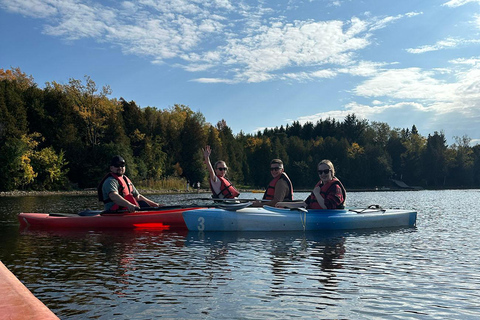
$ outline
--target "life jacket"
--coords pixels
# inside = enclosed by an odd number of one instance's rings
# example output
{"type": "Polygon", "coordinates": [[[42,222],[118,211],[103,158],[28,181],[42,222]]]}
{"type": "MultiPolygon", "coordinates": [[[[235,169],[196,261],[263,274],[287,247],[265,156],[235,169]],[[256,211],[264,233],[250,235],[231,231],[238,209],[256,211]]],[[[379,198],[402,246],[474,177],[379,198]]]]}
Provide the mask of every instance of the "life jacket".
{"type": "MultiPolygon", "coordinates": [[[[336,186],[336,185],[340,186],[343,195],[343,199],[342,203],[337,206],[336,209],[343,209],[346,197],[346,190],[343,185],[337,178],[334,178],[331,180],[326,184],[323,184],[321,180],[317,183],[315,187],[320,186],[320,193],[324,198],[325,199],[328,193],[329,189],[336,186]]],[[[319,204],[315,196],[312,192],[309,196],[305,201],[307,204],[309,209],[323,209],[319,204]]]]}
{"type": "Polygon", "coordinates": [[[282,201],[288,200],[291,201],[293,200],[293,186],[291,181],[285,172],[282,172],[282,174],[278,176],[271,181],[267,187],[263,197],[264,200],[273,200],[275,192],[275,187],[280,178],[284,180],[287,181],[289,188],[289,192],[282,201]]]}
{"type": "MultiPolygon", "coordinates": [[[[104,183],[107,178],[111,176],[117,180],[119,184],[119,188],[118,193],[126,200],[135,205],[139,207],[140,205],[132,194],[133,190],[133,185],[129,178],[125,175],[119,176],[115,174],[110,172],[111,173],[106,174],[102,180],[97,188],[98,197],[99,201],[106,203],[113,202],[109,197],[105,201],[103,194],[102,188],[104,183]]],[[[114,203],[110,210],[112,211],[123,210],[127,208],[122,207],[114,203]]]]}
{"type": "Polygon", "coordinates": [[[217,176],[217,178],[221,183],[220,187],[220,191],[217,195],[214,190],[212,186],[211,180],[209,178],[210,187],[213,194],[212,198],[219,198],[220,193],[221,194],[226,198],[230,198],[228,199],[234,198],[240,195],[240,194],[233,186],[231,182],[227,179],[226,178],[217,176]]]}

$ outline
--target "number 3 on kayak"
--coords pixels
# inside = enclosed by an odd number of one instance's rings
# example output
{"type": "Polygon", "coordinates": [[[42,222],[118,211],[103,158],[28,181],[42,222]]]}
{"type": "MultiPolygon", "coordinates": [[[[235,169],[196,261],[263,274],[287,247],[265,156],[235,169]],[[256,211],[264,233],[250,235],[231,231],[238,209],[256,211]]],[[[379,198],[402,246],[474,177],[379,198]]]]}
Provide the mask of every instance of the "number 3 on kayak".
{"type": "Polygon", "coordinates": [[[198,223],[199,223],[197,227],[198,229],[198,231],[204,231],[205,229],[205,221],[204,217],[199,217],[198,219],[198,223]]]}

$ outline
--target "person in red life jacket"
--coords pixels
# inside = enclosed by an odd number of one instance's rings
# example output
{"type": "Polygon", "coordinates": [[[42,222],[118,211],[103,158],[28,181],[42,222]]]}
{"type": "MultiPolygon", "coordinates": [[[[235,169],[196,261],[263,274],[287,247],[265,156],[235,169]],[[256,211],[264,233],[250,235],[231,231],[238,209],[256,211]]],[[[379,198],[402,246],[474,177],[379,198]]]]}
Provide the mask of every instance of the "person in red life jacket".
{"type": "Polygon", "coordinates": [[[309,196],[304,202],[291,204],[287,203],[278,203],[278,207],[305,207],[308,209],[343,209],[344,207],[346,196],[346,191],[339,179],[335,177],[335,169],[332,162],[329,160],[323,160],[318,164],[317,168],[320,179],[309,196]]]}
{"type": "Polygon", "coordinates": [[[211,148],[208,144],[204,149],[202,149],[204,155],[205,163],[209,172],[209,180],[210,188],[212,192],[212,197],[215,198],[225,199],[223,198],[232,199],[238,197],[240,194],[234,187],[230,181],[226,177],[226,175],[228,168],[225,161],[220,160],[215,163],[213,168],[210,161],[211,148]]]}
{"type": "Polygon", "coordinates": [[[267,187],[262,200],[269,200],[267,201],[254,201],[252,204],[253,207],[260,207],[266,205],[271,206],[275,206],[278,202],[285,201],[293,201],[293,186],[291,181],[287,174],[284,172],[284,168],[283,163],[280,159],[273,159],[270,164],[270,171],[273,178],[267,187]]]}
{"type": "Polygon", "coordinates": [[[320,180],[314,188],[311,194],[305,201],[308,209],[340,209],[344,208],[346,197],[346,191],[339,179],[335,177],[335,169],[333,163],[329,160],[322,160],[317,167],[320,180]]]}
{"type": "Polygon", "coordinates": [[[112,158],[110,166],[110,171],[102,180],[97,188],[99,200],[104,202],[104,207],[105,211],[129,210],[130,213],[140,208],[139,202],[143,201],[151,207],[159,207],[159,204],[148,199],[139,193],[130,180],[125,174],[125,161],[121,156],[117,155],[112,158]]]}

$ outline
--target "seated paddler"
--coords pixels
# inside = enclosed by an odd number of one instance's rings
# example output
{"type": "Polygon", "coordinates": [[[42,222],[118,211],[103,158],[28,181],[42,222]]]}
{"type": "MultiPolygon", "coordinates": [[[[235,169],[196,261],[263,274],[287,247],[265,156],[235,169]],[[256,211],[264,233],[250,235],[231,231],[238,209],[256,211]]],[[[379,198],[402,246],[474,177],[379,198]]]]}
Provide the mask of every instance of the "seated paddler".
{"type": "Polygon", "coordinates": [[[209,174],[209,180],[210,188],[212,192],[212,198],[225,199],[233,199],[239,196],[240,194],[231,183],[226,176],[228,169],[225,161],[220,160],[215,163],[213,167],[210,161],[211,148],[208,144],[203,150],[205,164],[206,164],[209,174]]]}
{"type": "Polygon", "coordinates": [[[283,201],[293,201],[293,187],[292,183],[290,179],[284,170],[283,160],[278,159],[273,159],[270,163],[270,172],[273,178],[268,185],[262,199],[264,201],[254,201],[252,204],[253,207],[260,207],[266,205],[271,206],[275,206],[278,202],[283,201]]]}
{"type": "Polygon", "coordinates": [[[97,188],[99,200],[104,203],[104,210],[112,212],[126,210],[130,212],[140,209],[140,203],[145,203],[151,207],[159,207],[160,205],[140,194],[128,177],[125,175],[126,167],[126,163],[123,157],[117,155],[112,158],[109,169],[110,171],[104,177],[97,188]]]}
{"type": "Polygon", "coordinates": [[[308,196],[306,200],[302,202],[293,202],[295,203],[281,202],[277,203],[277,207],[295,208],[296,207],[305,207],[308,209],[315,209],[319,210],[326,209],[342,209],[345,207],[346,191],[343,185],[335,175],[335,169],[333,163],[329,160],[326,159],[319,162],[317,166],[317,172],[320,179],[309,196],[308,196]]]}

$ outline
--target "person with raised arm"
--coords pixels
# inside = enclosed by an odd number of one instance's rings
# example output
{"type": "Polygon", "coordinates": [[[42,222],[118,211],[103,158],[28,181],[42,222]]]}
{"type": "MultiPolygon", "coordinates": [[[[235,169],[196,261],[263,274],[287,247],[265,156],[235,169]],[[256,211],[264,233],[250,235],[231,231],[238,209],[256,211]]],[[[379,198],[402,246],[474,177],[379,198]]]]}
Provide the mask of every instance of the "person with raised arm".
{"type": "Polygon", "coordinates": [[[220,160],[215,163],[213,167],[210,161],[211,149],[208,144],[204,149],[202,149],[204,156],[204,160],[208,170],[209,174],[209,180],[210,188],[212,192],[212,198],[223,199],[233,199],[239,196],[240,194],[226,177],[227,172],[228,168],[224,160],[220,160]]]}

